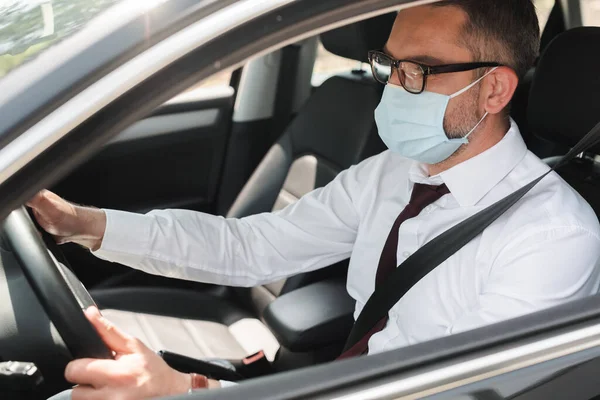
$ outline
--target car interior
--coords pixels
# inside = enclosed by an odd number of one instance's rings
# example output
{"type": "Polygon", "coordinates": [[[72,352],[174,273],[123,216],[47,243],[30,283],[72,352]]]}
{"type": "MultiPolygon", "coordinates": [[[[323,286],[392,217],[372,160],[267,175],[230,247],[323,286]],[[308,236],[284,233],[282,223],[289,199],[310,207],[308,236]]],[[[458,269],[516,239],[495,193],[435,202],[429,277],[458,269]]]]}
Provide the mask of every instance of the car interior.
{"type": "MultiPolygon", "coordinates": [[[[212,96],[194,96],[194,90],[176,97],[124,132],[74,172],[49,189],[76,203],[140,212],[158,208],[184,208],[235,218],[279,210],[316,188],[326,185],[341,171],[385,150],[376,130],[373,114],[384,87],[377,83],[366,68],[356,68],[331,76],[315,88],[310,84],[318,41],[331,54],[365,64],[368,50],[383,48],[397,14],[390,13],[342,27],[252,60],[232,73],[229,87],[212,96]]],[[[87,288],[105,316],[127,332],[142,339],[151,349],[172,352],[165,359],[184,370],[192,368],[196,360],[207,360],[230,372],[246,367],[247,375],[262,375],[332,361],[339,355],[353,323],[354,303],[345,290],[347,261],[325,269],[250,288],[225,287],[154,276],[100,260],[76,245],[66,245],[62,248],[68,263],[87,288]]],[[[598,103],[583,95],[581,85],[572,85],[557,70],[583,61],[600,69],[600,48],[600,28],[577,28],[562,36],[566,29],[561,2],[556,2],[543,32],[539,62],[519,85],[512,104],[511,116],[515,119],[530,150],[553,166],[597,121],[598,103]],[[570,107],[551,99],[569,99],[570,107]]],[[[596,189],[597,163],[594,156],[585,154],[560,169],[560,174],[600,213],[600,204],[596,189]]],[[[590,154],[600,154],[597,147],[590,154]]]]}
{"type": "MultiPolygon", "coordinates": [[[[226,91],[224,97],[192,102],[168,103],[107,146],[103,151],[53,188],[59,194],[77,203],[142,212],[154,208],[189,208],[236,218],[281,209],[315,188],[326,185],[341,171],[386,149],[377,134],[373,113],[379,102],[383,87],[363,68],[332,76],[312,91],[297,111],[251,122],[237,122],[233,115],[236,90],[226,91]],[[230,192],[240,191],[230,206],[230,192]],[[281,133],[272,132],[277,125],[286,127],[281,133]],[[208,125],[202,125],[204,119],[211,119],[208,125]],[[248,153],[240,157],[242,149],[248,153]]],[[[66,257],[107,317],[157,350],[167,350],[196,358],[241,359],[262,350],[277,367],[283,369],[332,360],[340,351],[352,323],[353,305],[344,289],[347,262],[254,288],[232,288],[188,282],[152,276],[99,260],[75,246],[66,246],[66,257]],[[335,302],[341,307],[331,318],[314,314],[314,321],[321,324],[320,333],[311,337],[319,343],[312,343],[293,321],[312,313],[321,314],[320,301],[335,302]],[[248,329],[254,333],[249,340],[248,329]]],[[[326,50],[338,56],[365,63],[368,50],[383,47],[393,24],[395,12],[323,33],[319,39],[326,50]]],[[[535,135],[542,110],[528,110],[535,69],[531,69],[514,97],[511,115],[517,122],[530,150],[543,159],[564,154],[573,143],[535,135]]],[[[281,50],[279,71],[270,71],[272,84],[287,93],[274,93],[275,103],[295,102],[294,86],[285,82],[300,79],[300,67],[290,68],[289,64],[299,64],[302,43],[281,50]]],[[[565,27],[560,2],[556,2],[543,34],[541,52],[565,27]]],[[[241,71],[231,77],[239,85],[241,71]]],[[[285,112],[285,107],[276,106],[275,111],[285,112]]]]}
{"type": "MultiPolygon", "coordinates": [[[[286,344],[285,351],[290,351],[285,364],[299,366],[333,359],[339,352],[351,325],[353,305],[344,289],[347,262],[323,270],[292,277],[283,281],[252,288],[228,288],[197,285],[188,288],[172,287],[156,280],[144,287],[130,285],[132,278],[118,285],[101,285],[91,290],[92,295],[107,317],[158,350],[168,350],[197,358],[241,359],[262,350],[271,361],[275,358],[280,342],[260,320],[266,318],[265,310],[274,300],[287,294],[302,295],[296,290],[318,282],[340,294],[344,309],[324,328],[332,331],[331,338],[318,334],[319,345],[310,352],[297,351],[311,346],[301,332],[293,331],[294,327],[281,326],[299,338],[286,344]],[[247,333],[250,328],[253,334],[249,343],[247,333]],[[341,322],[347,329],[339,329],[341,322]]],[[[234,218],[281,209],[315,188],[325,185],[343,170],[386,149],[377,134],[373,113],[379,102],[383,88],[368,72],[360,70],[329,78],[311,94],[281,135],[268,151],[238,195],[225,216],[234,218]]],[[[383,47],[396,17],[393,13],[335,30],[321,35],[322,46],[336,55],[366,63],[368,49],[383,47]]],[[[291,311],[307,314],[307,310],[285,307],[286,318],[292,319],[291,311]]],[[[57,192],[69,198],[62,187],[70,185],[68,179],[57,187],[57,192]]],[[[320,312],[322,302],[315,302],[313,312],[320,312]]],[[[303,298],[311,298],[309,292],[303,298]]]]}

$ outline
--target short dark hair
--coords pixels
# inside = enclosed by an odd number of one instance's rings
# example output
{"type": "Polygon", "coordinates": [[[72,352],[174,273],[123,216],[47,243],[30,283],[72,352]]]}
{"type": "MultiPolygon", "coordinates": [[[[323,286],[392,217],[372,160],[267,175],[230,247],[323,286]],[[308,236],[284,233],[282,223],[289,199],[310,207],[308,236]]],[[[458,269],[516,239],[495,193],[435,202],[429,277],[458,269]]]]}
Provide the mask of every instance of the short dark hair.
{"type": "Polygon", "coordinates": [[[474,61],[495,61],[512,68],[521,80],[534,63],[539,54],[540,38],[540,27],[535,7],[532,0],[443,0],[432,5],[436,7],[456,6],[462,10],[469,16],[464,28],[464,45],[473,53],[474,61]]]}

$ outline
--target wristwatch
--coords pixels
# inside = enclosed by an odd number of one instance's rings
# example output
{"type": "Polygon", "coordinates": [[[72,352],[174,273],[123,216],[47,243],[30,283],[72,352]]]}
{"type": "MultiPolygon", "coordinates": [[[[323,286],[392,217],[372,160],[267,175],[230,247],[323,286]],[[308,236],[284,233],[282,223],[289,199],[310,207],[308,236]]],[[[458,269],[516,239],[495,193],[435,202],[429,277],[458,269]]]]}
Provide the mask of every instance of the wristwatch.
{"type": "Polygon", "coordinates": [[[208,379],[206,376],[194,373],[190,373],[191,379],[191,383],[189,391],[188,389],[188,394],[190,394],[194,392],[194,390],[201,389],[207,389],[209,385],[208,384],[208,379]]]}

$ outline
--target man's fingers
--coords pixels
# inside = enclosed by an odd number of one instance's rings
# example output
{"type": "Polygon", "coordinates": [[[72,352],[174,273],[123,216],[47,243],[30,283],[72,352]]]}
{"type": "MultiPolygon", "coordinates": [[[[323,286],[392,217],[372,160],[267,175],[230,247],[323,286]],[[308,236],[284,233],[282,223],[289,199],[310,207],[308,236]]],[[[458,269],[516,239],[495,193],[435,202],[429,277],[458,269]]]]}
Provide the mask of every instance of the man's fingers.
{"type": "Polygon", "coordinates": [[[71,400],[88,400],[96,398],[98,398],[97,395],[98,391],[95,389],[91,387],[87,386],[76,386],[72,391],[71,396],[71,400]]]}
{"type": "Polygon", "coordinates": [[[72,391],[71,396],[71,400],[104,400],[108,399],[115,398],[114,393],[110,393],[108,388],[100,389],[96,389],[92,387],[88,386],[76,386],[72,391]]]}
{"type": "Polygon", "coordinates": [[[65,379],[74,384],[84,385],[99,388],[111,382],[113,376],[116,372],[115,360],[83,359],[79,359],[73,361],[68,364],[65,370],[65,379]]]}
{"type": "Polygon", "coordinates": [[[123,332],[102,316],[101,315],[97,308],[92,306],[85,311],[85,315],[92,324],[102,339],[110,349],[118,353],[123,353],[128,354],[136,350],[133,346],[137,343],[136,339],[123,332]]]}

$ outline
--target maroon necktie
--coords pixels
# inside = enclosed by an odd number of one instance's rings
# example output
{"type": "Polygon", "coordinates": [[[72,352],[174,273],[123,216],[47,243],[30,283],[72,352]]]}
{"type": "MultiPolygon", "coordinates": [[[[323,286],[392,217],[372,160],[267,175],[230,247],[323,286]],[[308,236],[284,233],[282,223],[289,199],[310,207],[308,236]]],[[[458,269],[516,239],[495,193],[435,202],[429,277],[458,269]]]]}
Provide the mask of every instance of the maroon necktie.
{"type": "MultiPolygon", "coordinates": [[[[419,215],[424,208],[436,201],[446,194],[450,193],[446,185],[436,186],[432,186],[418,183],[414,186],[410,201],[397,218],[392,227],[381,254],[376,275],[376,287],[384,282],[394,271],[397,267],[397,256],[399,229],[402,223],[419,215]]],[[[384,329],[388,320],[388,315],[378,322],[363,338],[352,347],[339,356],[338,360],[358,356],[368,352],[368,341],[374,334],[384,329]]]]}

